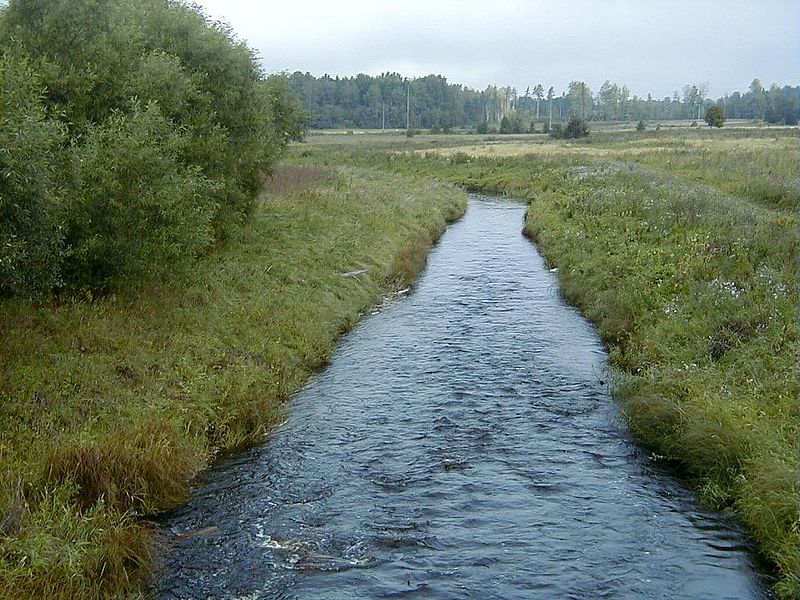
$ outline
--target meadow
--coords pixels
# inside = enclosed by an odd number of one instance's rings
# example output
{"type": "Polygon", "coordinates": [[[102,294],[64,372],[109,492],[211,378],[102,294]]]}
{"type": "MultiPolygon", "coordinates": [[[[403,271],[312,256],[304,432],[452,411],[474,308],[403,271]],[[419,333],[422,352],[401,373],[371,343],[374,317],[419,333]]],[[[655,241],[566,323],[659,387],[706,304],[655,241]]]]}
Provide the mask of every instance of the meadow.
{"type": "Polygon", "coordinates": [[[800,598],[798,494],[798,382],[797,378],[798,236],[797,210],[800,197],[797,129],[735,129],[716,131],[695,128],[676,131],[600,131],[579,142],[553,141],[541,136],[467,138],[459,136],[407,142],[374,138],[370,143],[311,144],[295,153],[295,161],[344,162],[432,177],[478,191],[508,195],[530,201],[524,229],[559,275],[562,295],[594,322],[608,346],[616,374],[615,391],[635,437],[652,452],[653,459],[669,463],[685,476],[709,506],[735,512],[752,535],[759,551],[775,572],[775,588],[781,598],[800,598]]]}

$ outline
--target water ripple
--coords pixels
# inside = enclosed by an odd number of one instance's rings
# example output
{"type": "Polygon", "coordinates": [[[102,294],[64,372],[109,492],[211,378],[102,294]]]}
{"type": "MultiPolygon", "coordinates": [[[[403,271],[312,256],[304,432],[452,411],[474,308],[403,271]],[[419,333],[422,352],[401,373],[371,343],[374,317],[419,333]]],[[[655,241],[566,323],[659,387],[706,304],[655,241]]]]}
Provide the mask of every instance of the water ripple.
{"type": "Polygon", "coordinates": [[[557,282],[531,244],[519,235],[524,207],[510,200],[471,198],[468,216],[450,228],[431,256],[429,267],[413,292],[368,319],[342,340],[332,364],[295,397],[288,422],[264,445],[218,463],[208,474],[188,505],[168,516],[161,525],[165,549],[157,593],[161,599],[446,598],[766,598],[765,587],[753,565],[747,538],[726,516],[703,511],[679,483],[653,466],[631,441],[607,389],[607,355],[593,328],[558,298],[557,282]]]}

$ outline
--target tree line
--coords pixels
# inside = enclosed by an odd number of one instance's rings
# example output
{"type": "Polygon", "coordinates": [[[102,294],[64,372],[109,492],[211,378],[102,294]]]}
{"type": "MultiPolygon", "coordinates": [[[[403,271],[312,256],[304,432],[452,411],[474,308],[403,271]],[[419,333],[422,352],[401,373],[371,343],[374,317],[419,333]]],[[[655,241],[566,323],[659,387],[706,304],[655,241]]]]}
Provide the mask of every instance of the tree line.
{"type": "Polygon", "coordinates": [[[264,175],[279,158],[290,140],[301,136],[305,117],[284,76],[265,77],[253,52],[225,26],[210,20],[195,6],[176,0],[10,0],[0,11],[0,296],[37,296],[61,288],[102,290],[129,278],[170,274],[204,251],[250,214],[264,175]]]}
{"type": "Polygon", "coordinates": [[[708,85],[704,83],[687,84],[681,91],[660,99],[632,94],[627,86],[606,80],[596,93],[583,81],[572,81],[566,90],[558,91],[539,82],[521,93],[514,87],[489,86],[482,92],[449,82],[442,75],[430,75],[419,78],[407,78],[393,72],[371,77],[363,74],[352,77],[313,76],[309,73],[296,72],[287,76],[290,86],[313,116],[312,126],[316,128],[423,128],[437,130],[467,128],[482,131],[501,130],[503,123],[514,132],[530,131],[532,127],[548,131],[554,122],[566,121],[573,117],[598,121],[625,121],[690,119],[700,121],[710,106],[720,106],[728,118],[756,119],[773,123],[796,124],[800,118],[800,86],[771,86],[768,90],[755,78],[746,93],[737,92],[715,100],[708,99],[708,85]]]}

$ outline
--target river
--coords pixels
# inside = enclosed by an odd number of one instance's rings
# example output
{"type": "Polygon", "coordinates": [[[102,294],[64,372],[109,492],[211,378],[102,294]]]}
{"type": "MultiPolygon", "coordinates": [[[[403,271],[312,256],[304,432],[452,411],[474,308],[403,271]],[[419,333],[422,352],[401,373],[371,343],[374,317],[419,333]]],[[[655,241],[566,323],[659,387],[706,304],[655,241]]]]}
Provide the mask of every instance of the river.
{"type": "Polygon", "coordinates": [[[429,257],[429,265],[414,288],[362,322],[340,341],[332,362],[293,398],[287,421],[261,445],[219,462],[206,474],[187,505],[168,515],[161,524],[164,543],[156,593],[158,598],[249,599],[462,598],[634,598],[763,599],[769,597],[745,535],[730,517],[703,509],[682,484],[650,459],[632,440],[609,390],[607,353],[594,328],[559,297],[557,280],[531,243],[521,235],[525,205],[511,200],[471,196],[467,216],[450,227],[429,257]]]}

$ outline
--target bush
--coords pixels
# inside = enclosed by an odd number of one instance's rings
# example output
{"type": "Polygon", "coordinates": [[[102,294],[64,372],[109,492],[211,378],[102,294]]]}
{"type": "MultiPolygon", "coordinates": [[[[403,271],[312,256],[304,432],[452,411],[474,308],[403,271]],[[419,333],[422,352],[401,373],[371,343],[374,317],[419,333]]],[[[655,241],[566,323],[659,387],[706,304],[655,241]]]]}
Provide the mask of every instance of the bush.
{"type": "Polygon", "coordinates": [[[503,116],[500,123],[499,134],[516,134],[527,133],[529,129],[529,125],[524,120],[516,111],[513,111],[508,114],[503,116]]]}
{"type": "Polygon", "coordinates": [[[586,120],[576,117],[572,117],[568,123],[564,131],[564,134],[566,138],[576,139],[588,136],[590,132],[590,128],[588,123],[586,120]]]}
{"type": "Polygon", "coordinates": [[[590,128],[588,124],[584,119],[577,117],[572,117],[565,128],[560,124],[553,125],[550,136],[555,139],[576,139],[588,136],[590,131],[590,128]]]}
{"type": "Polygon", "coordinates": [[[479,123],[476,128],[476,133],[479,134],[487,134],[488,132],[488,124],[486,121],[482,121],[484,122],[479,123]]]}
{"type": "Polygon", "coordinates": [[[709,126],[714,127],[721,128],[725,121],[725,117],[723,108],[719,106],[711,106],[706,112],[704,119],[709,126]]]}
{"type": "Polygon", "coordinates": [[[8,176],[0,182],[0,296],[42,293],[62,280],[68,285],[103,287],[113,279],[137,274],[169,272],[248,217],[264,179],[292,140],[301,138],[309,117],[290,93],[285,76],[264,77],[251,49],[235,39],[228,27],[214,23],[189,3],[157,0],[11,0],[1,9],[0,48],[13,48],[30,61],[11,64],[5,56],[0,67],[2,106],[0,125],[0,165],[8,176]],[[63,254],[67,271],[58,274],[63,254]],[[52,173],[64,165],[63,174],[59,178],[52,173]],[[61,234],[60,222],[66,222],[65,236],[61,234]]]}
{"type": "Polygon", "coordinates": [[[640,120],[637,124],[636,127],[636,131],[641,132],[645,131],[646,129],[646,125],[644,120],[640,120]]]}
{"type": "Polygon", "coordinates": [[[27,60],[8,53],[0,56],[0,295],[38,296],[50,290],[58,283],[62,248],[61,216],[58,204],[54,174],[61,159],[59,147],[64,137],[61,127],[47,118],[41,101],[43,92],[40,80],[27,60]]]}
{"type": "Polygon", "coordinates": [[[214,239],[212,223],[218,207],[213,198],[220,185],[202,176],[200,168],[183,166],[178,157],[185,140],[162,114],[154,102],[144,108],[134,107],[129,115],[114,113],[102,124],[90,128],[83,145],[73,149],[80,165],[79,175],[68,200],[67,239],[69,249],[64,272],[75,285],[102,289],[113,280],[134,276],[156,276],[169,273],[205,249],[214,239]]]}

